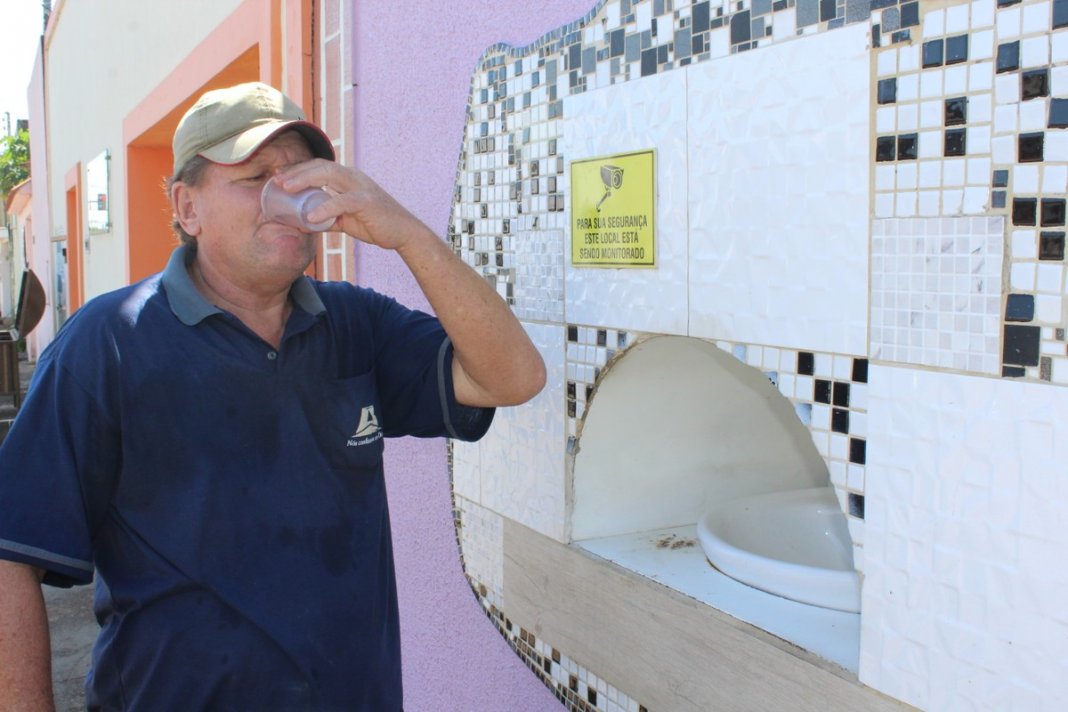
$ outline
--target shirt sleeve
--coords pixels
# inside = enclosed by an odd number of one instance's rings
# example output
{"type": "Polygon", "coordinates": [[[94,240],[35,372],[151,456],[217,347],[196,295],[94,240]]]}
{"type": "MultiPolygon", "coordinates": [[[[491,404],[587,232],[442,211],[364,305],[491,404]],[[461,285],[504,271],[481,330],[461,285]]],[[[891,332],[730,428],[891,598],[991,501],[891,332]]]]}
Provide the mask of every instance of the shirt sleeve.
{"type": "MultiPolygon", "coordinates": [[[[341,347],[353,350],[348,356],[362,362],[362,351],[369,345],[373,351],[373,363],[368,366],[374,370],[381,411],[380,423],[386,436],[447,437],[472,441],[481,438],[489,428],[495,412],[493,408],[464,406],[456,401],[452,378],[453,346],[437,318],[421,311],[409,309],[390,298],[370,290],[344,285],[355,290],[354,301],[365,306],[356,313],[349,311],[349,324],[335,325],[336,333],[345,334],[341,347]]],[[[354,366],[354,372],[359,372],[363,365],[354,366]]]]}
{"type": "Polygon", "coordinates": [[[92,537],[105,514],[120,452],[118,433],[95,399],[56,361],[43,357],[36,370],[29,393],[0,448],[0,558],[27,564],[46,570],[45,583],[60,586],[90,583],[93,578],[92,537]]]}

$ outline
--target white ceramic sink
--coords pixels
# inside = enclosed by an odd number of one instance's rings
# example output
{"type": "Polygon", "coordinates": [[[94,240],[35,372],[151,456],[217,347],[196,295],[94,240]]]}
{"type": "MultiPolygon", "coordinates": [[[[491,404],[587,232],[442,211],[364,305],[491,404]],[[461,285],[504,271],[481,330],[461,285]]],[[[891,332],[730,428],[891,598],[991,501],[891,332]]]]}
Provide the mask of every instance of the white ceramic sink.
{"type": "Polygon", "coordinates": [[[799,602],[849,612],[860,612],[860,581],[853,564],[852,544],[845,518],[839,507],[833,487],[817,487],[806,489],[782,491],[736,499],[716,506],[698,522],[697,530],[700,543],[709,561],[723,573],[747,585],[799,602]]]}

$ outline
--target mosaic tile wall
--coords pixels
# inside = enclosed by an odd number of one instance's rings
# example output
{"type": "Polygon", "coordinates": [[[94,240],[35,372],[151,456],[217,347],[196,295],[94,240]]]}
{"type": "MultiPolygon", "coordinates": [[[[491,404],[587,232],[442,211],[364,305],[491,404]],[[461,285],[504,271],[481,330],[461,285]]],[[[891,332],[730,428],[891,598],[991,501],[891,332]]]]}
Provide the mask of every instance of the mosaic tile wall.
{"type": "MultiPolygon", "coordinates": [[[[566,326],[564,395],[558,402],[566,422],[566,456],[572,453],[599,374],[614,354],[644,335],[674,333],[706,338],[770,377],[812,434],[850,523],[858,568],[864,570],[868,361],[1038,384],[1068,385],[1064,258],[1068,146],[1068,0],[982,0],[943,3],[889,0],[708,0],[607,0],[584,17],[522,49],[494,46],[475,72],[450,237],[458,254],[493,283],[524,321],[566,326]],[[868,128],[848,135],[864,153],[867,175],[848,181],[862,200],[864,253],[871,267],[850,267],[848,274],[868,276],[861,298],[837,301],[843,311],[859,307],[861,346],[852,335],[831,346],[831,330],[819,349],[794,343],[791,329],[804,325],[800,314],[776,331],[736,337],[716,318],[694,320],[692,291],[678,306],[673,287],[707,278],[721,253],[700,254],[699,230],[719,219],[760,219],[758,209],[734,215],[729,201],[698,225],[693,198],[682,236],[670,222],[658,227],[659,274],[573,269],[568,263],[568,165],[582,149],[597,155],[653,146],[684,162],[697,155],[688,118],[675,112],[697,78],[738,75],[744,57],[790,47],[801,58],[814,39],[860,27],[866,32],[868,128]],[[621,308],[598,294],[596,280],[616,280],[644,322],[612,318],[621,308]],[[603,136],[626,135],[646,144],[602,150],[596,133],[599,120],[603,136]],[[674,256],[678,241],[690,241],[687,265],[674,256]],[[628,99],[614,104],[607,86],[628,99]],[[580,141],[567,133],[583,126],[580,141]]],[[[802,304],[821,271],[810,255],[838,243],[827,239],[806,254],[783,262],[788,270],[777,284],[802,287],[790,304],[802,304]]],[[[677,170],[659,172],[661,204],[675,195],[677,170]]],[[[733,109],[730,91],[708,117],[733,109]]],[[[780,192],[759,194],[773,211],[780,192]]],[[[796,87],[820,80],[817,65],[796,87]]],[[[853,193],[840,205],[856,207],[853,193]]],[[[745,195],[761,190],[755,179],[745,195]]]]}

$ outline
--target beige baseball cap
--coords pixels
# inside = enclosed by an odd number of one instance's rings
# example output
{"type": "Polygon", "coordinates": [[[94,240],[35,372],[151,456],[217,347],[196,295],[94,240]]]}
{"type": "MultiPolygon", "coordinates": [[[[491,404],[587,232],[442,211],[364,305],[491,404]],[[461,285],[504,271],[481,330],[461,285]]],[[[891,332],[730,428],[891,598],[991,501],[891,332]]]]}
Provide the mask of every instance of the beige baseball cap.
{"type": "Polygon", "coordinates": [[[247,160],[266,142],[287,130],[295,130],[305,138],[314,156],[331,160],[336,159],[330,139],[319,127],[308,121],[300,107],[279,91],[258,81],[205,92],[188,111],[179,122],[173,138],[174,175],[178,175],[185,163],[195,155],[200,155],[215,163],[226,165],[235,165],[247,160]]]}

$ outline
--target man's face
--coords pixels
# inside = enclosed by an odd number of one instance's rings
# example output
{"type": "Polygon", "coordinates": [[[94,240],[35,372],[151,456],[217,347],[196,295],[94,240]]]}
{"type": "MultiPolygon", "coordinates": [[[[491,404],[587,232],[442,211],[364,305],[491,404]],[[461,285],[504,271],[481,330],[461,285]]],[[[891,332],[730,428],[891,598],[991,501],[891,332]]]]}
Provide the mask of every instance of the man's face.
{"type": "Polygon", "coordinates": [[[309,160],[313,157],[304,139],[297,132],[287,131],[263,146],[248,160],[234,167],[210,163],[197,187],[187,187],[196,218],[197,260],[208,262],[237,285],[246,286],[258,284],[264,287],[289,284],[303,272],[314,257],[318,237],[279,223],[266,221],[260,209],[260,196],[265,181],[285,167],[309,160]]]}

